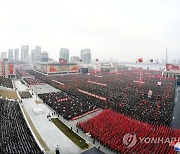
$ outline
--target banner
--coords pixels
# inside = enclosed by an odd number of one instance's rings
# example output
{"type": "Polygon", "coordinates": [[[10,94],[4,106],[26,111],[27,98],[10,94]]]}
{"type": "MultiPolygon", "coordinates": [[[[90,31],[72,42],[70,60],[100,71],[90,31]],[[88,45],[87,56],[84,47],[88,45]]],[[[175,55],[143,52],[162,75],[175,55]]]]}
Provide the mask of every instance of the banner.
{"type": "Polygon", "coordinates": [[[70,72],[78,72],[79,68],[77,65],[71,65],[65,64],[62,64],[58,65],[50,65],[49,68],[49,72],[51,73],[55,73],[70,72]]]}
{"type": "Polygon", "coordinates": [[[69,67],[69,71],[72,72],[79,72],[79,68],[78,65],[70,65],[69,67]]]}
{"type": "Polygon", "coordinates": [[[9,64],[9,73],[10,75],[14,74],[14,68],[13,64],[9,64]]]}
{"type": "Polygon", "coordinates": [[[178,70],[176,71],[180,70],[180,67],[176,65],[170,64],[166,64],[166,69],[167,71],[174,70],[178,70]]]}

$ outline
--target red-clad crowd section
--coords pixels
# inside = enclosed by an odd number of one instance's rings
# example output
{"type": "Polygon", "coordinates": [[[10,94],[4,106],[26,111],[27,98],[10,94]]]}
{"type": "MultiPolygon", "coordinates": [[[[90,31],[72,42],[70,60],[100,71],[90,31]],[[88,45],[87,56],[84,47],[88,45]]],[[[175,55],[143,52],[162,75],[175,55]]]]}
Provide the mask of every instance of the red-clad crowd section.
{"type": "Polygon", "coordinates": [[[156,153],[171,154],[176,153],[172,145],[171,147],[169,141],[172,141],[172,139],[176,138],[177,140],[180,135],[180,130],[171,129],[166,126],[162,126],[154,124],[150,124],[135,120],[128,117],[120,113],[114,111],[110,109],[106,110],[105,110],[95,117],[87,121],[80,123],[76,124],[82,131],[90,133],[92,137],[100,142],[111,150],[122,153],[156,153]],[[130,148],[123,142],[123,137],[128,133],[135,133],[137,142],[130,148]]]}

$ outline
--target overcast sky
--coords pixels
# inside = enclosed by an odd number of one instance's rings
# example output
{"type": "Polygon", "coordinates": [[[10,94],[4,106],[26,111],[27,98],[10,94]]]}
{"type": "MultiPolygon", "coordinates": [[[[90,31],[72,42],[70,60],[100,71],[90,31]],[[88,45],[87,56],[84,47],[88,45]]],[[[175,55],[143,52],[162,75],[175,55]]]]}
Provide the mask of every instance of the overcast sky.
{"type": "Polygon", "coordinates": [[[58,59],[59,53],[59,48],[64,47],[70,49],[70,56],[75,55],[79,56],[81,48],[90,48],[92,53],[92,58],[109,59],[109,57],[113,57],[119,60],[135,61],[137,58],[141,57],[145,59],[154,58],[165,58],[165,49],[168,47],[169,59],[180,59],[180,0],[0,0],[0,51],[6,51],[11,48],[19,48],[23,45],[29,45],[31,50],[36,45],[40,45],[43,51],[48,51],[51,58],[58,59]]]}

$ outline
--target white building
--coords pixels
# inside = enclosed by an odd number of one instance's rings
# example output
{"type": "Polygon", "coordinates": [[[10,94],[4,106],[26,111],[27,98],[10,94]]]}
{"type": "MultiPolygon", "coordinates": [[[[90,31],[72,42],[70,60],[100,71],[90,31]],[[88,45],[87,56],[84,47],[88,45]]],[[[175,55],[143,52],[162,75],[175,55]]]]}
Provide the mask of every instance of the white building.
{"type": "Polygon", "coordinates": [[[41,59],[41,47],[39,46],[35,46],[35,49],[32,49],[31,52],[31,57],[32,57],[31,61],[34,62],[35,59],[41,59]]]}
{"type": "Polygon", "coordinates": [[[21,48],[21,61],[24,62],[28,62],[29,54],[29,46],[27,45],[25,46],[24,44],[21,48]]]}
{"type": "Polygon", "coordinates": [[[41,56],[41,47],[36,45],[35,48],[35,53],[36,51],[35,56],[36,58],[40,58],[41,56]]]}
{"type": "Polygon", "coordinates": [[[19,49],[14,49],[14,59],[15,61],[19,61],[19,49]]]}
{"type": "Polygon", "coordinates": [[[69,59],[69,49],[65,48],[61,48],[59,52],[59,59],[63,59],[67,61],[68,63],[69,59]]]}
{"type": "Polygon", "coordinates": [[[13,61],[13,49],[9,49],[8,52],[8,57],[9,61],[13,61]]]}
{"type": "Polygon", "coordinates": [[[84,64],[91,64],[91,53],[90,49],[82,49],[80,55],[81,59],[84,64]]]}

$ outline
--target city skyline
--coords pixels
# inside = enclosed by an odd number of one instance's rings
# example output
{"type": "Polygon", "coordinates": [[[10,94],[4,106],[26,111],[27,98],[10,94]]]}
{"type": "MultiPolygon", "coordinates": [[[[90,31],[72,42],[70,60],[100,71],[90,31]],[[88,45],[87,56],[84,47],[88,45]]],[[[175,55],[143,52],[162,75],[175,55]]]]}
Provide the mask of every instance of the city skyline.
{"type": "MultiPolygon", "coordinates": [[[[0,52],[1,53],[6,53],[7,55],[6,59],[7,58],[11,61],[19,59],[20,61],[24,61],[22,59],[22,55],[20,56],[22,48],[25,46],[28,47],[28,53],[28,57],[30,63],[31,60],[32,62],[34,58],[41,58],[35,56],[41,56],[38,54],[42,53],[46,53],[47,52],[48,54],[49,55],[49,53],[48,51],[44,51],[44,49],[41,53],[41,46],[37,45],[36,45],[32,48],[29,47],[29,45],[22,45],[21,48],[21,50],[19,48],[12,49],[8,49],[8,51],[2,52],[0,52]],[[9,57],[9,50],[12,50],[13,54],[12,52],[10,56],[13,58],[10,60],[9,57]]],[[[104,58],[92,58],[92,61],[95,62],[96,60],[97,59],[100,61],[107,62],[114,62],[137,63],[138,59],[137,57],[135,60],[136,61],[120,61],[117,59],[113,57],[106,57],[104,58]]],[[[60,52],[61,50],[62,49],[68,50],[69,60],[71,59],[69,58],[79,57],[80,59],[78,61],[81,59],[82,60],[81,54],[82,50],[89,50],[89,51],[91,50],[87,48],[79,50],[79,55],[72,55],[70,50],[68,49],[63,47],[63,48],[60,48],[59,52],[59,56],[60,56],[60,52]]],[[[151,63],[150,61],[151,59],[153,60],[153,63],[162,63],[162,64],[166,62],[166,60],[165,58],[159,59],[161,58],[154,58],[154,59],[150,58],[146,58],[148,59],[143,59],[143,63],[151,63]]],[[[176,57],[175,59],[171,59],[167,62],[169,63],[176,64],[180,64],[180,59],[179,59],[176,57]]],[[[63,57],[56,58],[57,58],[52,60],[58,61],[60,60],[58,59],[63,57]]],[[[51,60],[52,57],[48,56],[51,60]]],[[[63,58],[64,59],[66,60],[66,58],[63,58]]],[[[3,58],[1,57],[0,57],[1,59],[3,58]]],[[[76,61],[77,63],[77,60],[76,61]]]]}
{"type": "Polygon", "coordinates": [[[139,0],[135,1],[131,0],[122,1],[114,0],[110,1],[104,0],[94,1],[96,0],[88,1],[79,0],[75,1],[72,0],[64,1],[55,0],[51,1],[43,0],[31,1],[29,0],[25,1],[21,0],[13,1],[10,0],[1,2],[0,11],[1,25],[0,34],[0,39],[1,43],[0,48],[1,52],[19,47],[24,44],[27,44],[31,47],[37,44],[43,47],[43,50],[49,52],[49,56],[57,60],[58,52],[61,47],[67,47],[71,52],[70,56],[74,55],[79,56],[79,51],[84,48],[90,48],[92,52],[92,59],[101,58],[101,59],[111,57],[115,58],[120,61],[136,61],[137,58],[141,57],[144,59],[156,58],[161,59],[165,59],[165,49],[168,48],[169,58],[171,62],[174,58],[180,59],[179,54],[180,48],[179,44],[180,40],[180,32],[178,29],[179,25],[180,13],[179,7],[180,2],[177,0],[171,2],[167,0],[161,0],[157,1],[153,0],[145,1],[139,0]],[[13,9],[13,13],[9,11],[13,9]]]}

